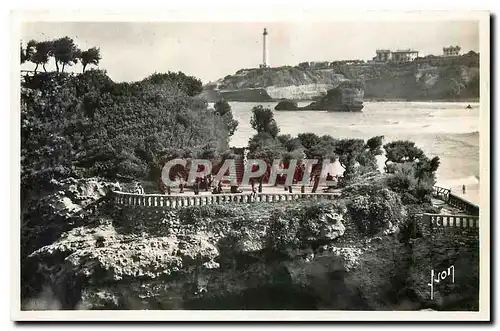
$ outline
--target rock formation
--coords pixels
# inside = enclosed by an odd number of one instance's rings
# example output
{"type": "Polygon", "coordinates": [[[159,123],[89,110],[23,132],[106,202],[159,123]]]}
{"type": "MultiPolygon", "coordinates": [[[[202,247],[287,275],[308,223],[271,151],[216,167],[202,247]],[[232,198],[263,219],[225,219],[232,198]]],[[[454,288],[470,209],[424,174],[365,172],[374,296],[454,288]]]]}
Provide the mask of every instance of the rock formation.
{"type": "Polygon", "coordinates": [[[292,100],[284,100],[278,103],[274,110],[317,110],[357,112],[363,108],[363,101],[364,91],[363,84],[358,82],[343,82],[335,88],[328,90],[325,96],[321,97],[318,101],[313,102],[305,107],[298,107],[296,102],[292,100]]]}
{"type": "Polygon", "coordinates": [[[403,64],[375,64],[365,63],[351,64],[331,63],[325,66],[302,67],[298,66],[289,66],[261,69],[257,68],[240,70],[219,80],[215,85],[206,86],[205,90],[210,91],[203,95],[209,101],[214,102],[222,97],[229,101],[250,101],[261,102],[286,99],[293,100],[312,100],[334,87],[345,81],[357,80],[363,82],[365,87],[365,99],[376,100],[406,100],[410,101],[439,100],[477,100],[479,96],[479,54],[470,52],[456,58],[449,58],[433,57],[420,59],[414,62],[403,64]]]}
{"type": "MultiPolygon", "coordinates": [[[[478,271],[470,272],[469,265],[478,266],[477,238],[460,240],[446,232],[448,239],[437,236],[404,240],[397,231],[374,231],[376,237],[363,235],[359,230],[360,224],[370,223],[382,229],[404,226],[403,211],[396,207],[395,193],[367,192],[361,194],[374,203],[365,208],[366,202],[357,200],[359,191],[348,193],[339,201],[305,201],[249,205],[195,206],[177,210],[136,206],[125,207],[103,206],[104,210],[66,228],[51,242],[32,251],[27,259],[36,267],[31,269],[30,280],[35,276],[41,287],[22,301],[24,309],[305,309],[418,310],[422,309],[447,310],[478,309],[478,271]],[[455,277],[465,294],[459,295],[452,286],[440,288],[435,301],[429,300],[426,283],[432,260],[439,268],[450,262],[459,270],[468,269],[455,277]],[[460,251],[451,262],[449,253],[455,249],[460,251]],[[384,202],[383,197],[389,194],[389,198],[384,202]]],[[[94,196],[97,190],[70,189],[83,197],[94,196]]],[[[80,183],[85,187],[102,187],[80,183]]]]}

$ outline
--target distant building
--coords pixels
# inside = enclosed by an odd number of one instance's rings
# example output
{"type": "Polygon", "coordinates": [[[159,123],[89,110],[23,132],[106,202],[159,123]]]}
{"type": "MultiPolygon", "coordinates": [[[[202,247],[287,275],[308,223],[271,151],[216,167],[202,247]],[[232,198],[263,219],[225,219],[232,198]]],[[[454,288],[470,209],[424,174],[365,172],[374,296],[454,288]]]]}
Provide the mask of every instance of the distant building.
{"type": "Polygon", "coordinates": [[[386,49],[380,49],[376,50],[376,55],[373,59],[373,61],[378,62],[387,62],[391,60],[391,51],[386,49]]]}
{"type": "Polygon", "coordinates": [[[398,63],[413,62],[418,56],[419,51],[408,49],[406,50],[397,50],[391,53],[391,61],[398,63]]]}
{"type": "Polygon", "coordinates": [[[400,50],[392,51],[388,49],[376,49],[376,56],[372,58],[372,63],[383,63],[392,62],[401,63],[414,61],[418,56],[419,52],[414,50],[409,49],[405,50],[400,50]]]}
{"type": "Polygon", "coordinates": [[[458,56],[460,52],[461,48],[460,46],[450,46],[448,47],[443,47],[443,56],[447,57],[448,56],[458,56]]]}

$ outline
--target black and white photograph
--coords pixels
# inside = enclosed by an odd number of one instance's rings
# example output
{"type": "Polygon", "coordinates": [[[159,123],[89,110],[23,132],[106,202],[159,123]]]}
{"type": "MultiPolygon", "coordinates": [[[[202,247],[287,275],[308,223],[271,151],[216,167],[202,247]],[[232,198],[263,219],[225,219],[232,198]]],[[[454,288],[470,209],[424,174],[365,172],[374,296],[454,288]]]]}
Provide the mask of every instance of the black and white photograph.
{"type": "Polygon", "coordinates": [[[393,319],[487,321],[490,317],[490,154],[490,18],[487,12],[421,12],[340,14],[294,15],[224,15],[184,19],[166,14],[161,19],[101,14],[62,18],[54,13],[17,12],[13,21],[13,78],[16,92],[12,109],[19,149],[13,152],[18,173],[12,180],[19,200],[13,206],[15,268],[13,318],[19,320],[63,320],[120,316],[119,320],[232,320],[236,314],[255,320],[332,320],[393,319]]]}

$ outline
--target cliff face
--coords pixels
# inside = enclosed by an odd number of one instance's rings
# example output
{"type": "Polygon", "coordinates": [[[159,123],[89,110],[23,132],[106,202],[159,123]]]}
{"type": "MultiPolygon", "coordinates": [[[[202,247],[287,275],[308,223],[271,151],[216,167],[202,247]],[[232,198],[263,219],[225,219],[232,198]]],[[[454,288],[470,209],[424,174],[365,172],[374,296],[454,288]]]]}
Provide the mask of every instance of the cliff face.
{"type": "Polygon", "coordinates": [[[420,59],[414,62],[405,64],[340,64],[319,68],[311,68],[284,66],[286,67],[240,70],[235,75],[230,75],[219,81],[217,95],[211,94],[211,98],[223,98],[230,101],[251,101],[245,99],[245,94],[253,95],[252,101],[264,101],[285,99],[296,100],[312,99],[323,94],[329,89],[336,87],[343,82],[353,80],[362,81],[365,85],[365,97],[372,99],[438,100],[456,100],[473,99],[479,97],[479,54],[470,53],[456,58],[446,59],[442,58],[420,59]],[[255,89],[264,97],[260,100],[255,100],[255,89]]]}
{"type": "Polygon", "coordinates": [[[326,95],[320,97],[318,101],[313,102],[305,107],[298,107],[296,102],[288,99],[278,103],[274,110],[316,110],[339,111],[361,111],[363,104],[364,89],[362,83],[346,82],[340,83],[337,87],[327,91],[326,95]]]}
{"type": "Polygon", "coordinates": [[[351,207],[345,208],[342,201],[295,202],[248,205],[197,206],[179,210],[157,209],[137,206],[121,208],[109,206],[64,230],[52,243],[34,250],[27,259],[36,267],[32,272],[43,287],[23,301],[23,309],[338,309],[387,310],[400,309],[473,310],[478,308],[478,270],[467,266],[478,266],[478,240],[471,239],[466,243],[451,236],[449,230],[444,234],[404,241],[396,229],[404,224],[405,211],[393,207],[401,203],[394,193],[386,192],[380,197],[388,195],[387,206],[377,206],[391,211],[390,220],[384,220],[380,211],[378,223],[387,225],[375,238],[362,235],[352,218],[351,207]],[[440,268],[451,263],[456,265],[456,286],[436,288],[437,300],[430,300],[426,285],[431,267],[440,268]]]}

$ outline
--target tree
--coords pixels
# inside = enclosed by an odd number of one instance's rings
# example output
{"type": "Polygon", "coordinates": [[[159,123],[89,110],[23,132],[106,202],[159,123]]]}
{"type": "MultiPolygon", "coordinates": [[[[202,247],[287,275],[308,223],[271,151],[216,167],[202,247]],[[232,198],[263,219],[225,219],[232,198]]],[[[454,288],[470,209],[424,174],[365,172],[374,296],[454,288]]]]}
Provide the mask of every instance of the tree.
{"type": "Polygon", "coordinates": [[[303,153],[303,147],[300,141],[297,137],[292,137],[291,135],[287,134],[282,134],[277,137],[283,147],[289,152],[300,151],[303,153]]]}
{"type": "Polygon", "coordinates": [[[48,63],[52,46],[52,42],[50,41],[42,41],[35,44],[35,50],[31,57],[31,61],[36,64],[35,70],[35,74],[37,70],[39,65],[41,64],[45,72],[46,72],[46,68],[45,67],[46,63],[48,63]]]}
{"type": "Polygon", "coordinates": [[[386,172],[391,172],[391,170],[388,166],[388,162],[398,163],[411,162],[424,158],[425,156],[423,152],[420,148],[416,147],[414,142],[398,140],[388,143],[383,146],[385,150],[387,158],[385,162],[386,166],[386,172]]]}
{"type": "Polygon", "coordinates": [[[310,154],[311,149],[320,142],[320,137],[313,133],[301,133],[303,134],[298,134],[298,138],[303,147],[304,147],[306,155],[309,158],[313,158],[310,154]]]}
{"type": "Polygon", "coordinates": [[[70,66],[77,63],[82,53],[74,43],[73,39],[66,37],[55,39],[52,43],[52,47],[51,54],[54,58],[57,72],[59,72],[59,64],[62,64],[61,72],[64,72],[64,68],[66,65],[70,66]]]}
{"type": "Polygon", "coordinates": [[[354,174],[356,163],[358,160],[359,155],[363,152],[365,146],[365,142],[361,139],[342,139],[336,142],[335,148],[335,152],[338,156],[339,164],[345,169],[343,177],[349,179],[354,174]]]}
{"type": "Polygon", "coordinates": [[[225,100],[218,100],[214,105],[215,112],[220,116],[223,116],[228,113],[231,112],[231,107],[227,101],[225,100]]]}
{"type": "Polygon", "coordinates": [[[253,107],[251,121],[250,121],[252,128],[256,130],[258,133],[265,132],[269,133],[273,138],[276,138],[280,130],[274,118],[274,114],[270,108],[265,108],[261,105],[253,107]]]}
{"type": "Polygon", "coordinates": [[[89,50],[83,51],[81,52],[80,57],[83,68],[82,67],[82,72],[85,72],[86,67],[90,64],[98,66],[100,59],[101,61],[100,49],[95,47],[91,48],[87,49],[89,50]]]}
{"type": "Polygon", "coordinates": [[[366,148],[368,148],[370,153],[375,156],[378,155],[382,155],[383,152],[381,148],[382,148],[382,144],[383,142],[384,136],[376,136],[367,140],[366,144],[366,148]]]}
{"type": "Polygon", "coordinates": [[[227,101],[223,100],[218,100],[214,105],[215,110],[215,114],[221,117],[223,122],[227,129],[230,136],[232,136],[236,130],[238,126],[238,121],[234,119],[231,109],[231,107],[227,101]]]}
{"type": "Polygon", "coordinates": [[[20,44],[20,60],[21,64],[25,63],[27,61],[31,61],[32,59],[32,55],[33,55],[35,51],[35,47],[37,43],[35,40],[30,40],[27,44],[26,48],[23,48],[22,41],[20,44]]]}

